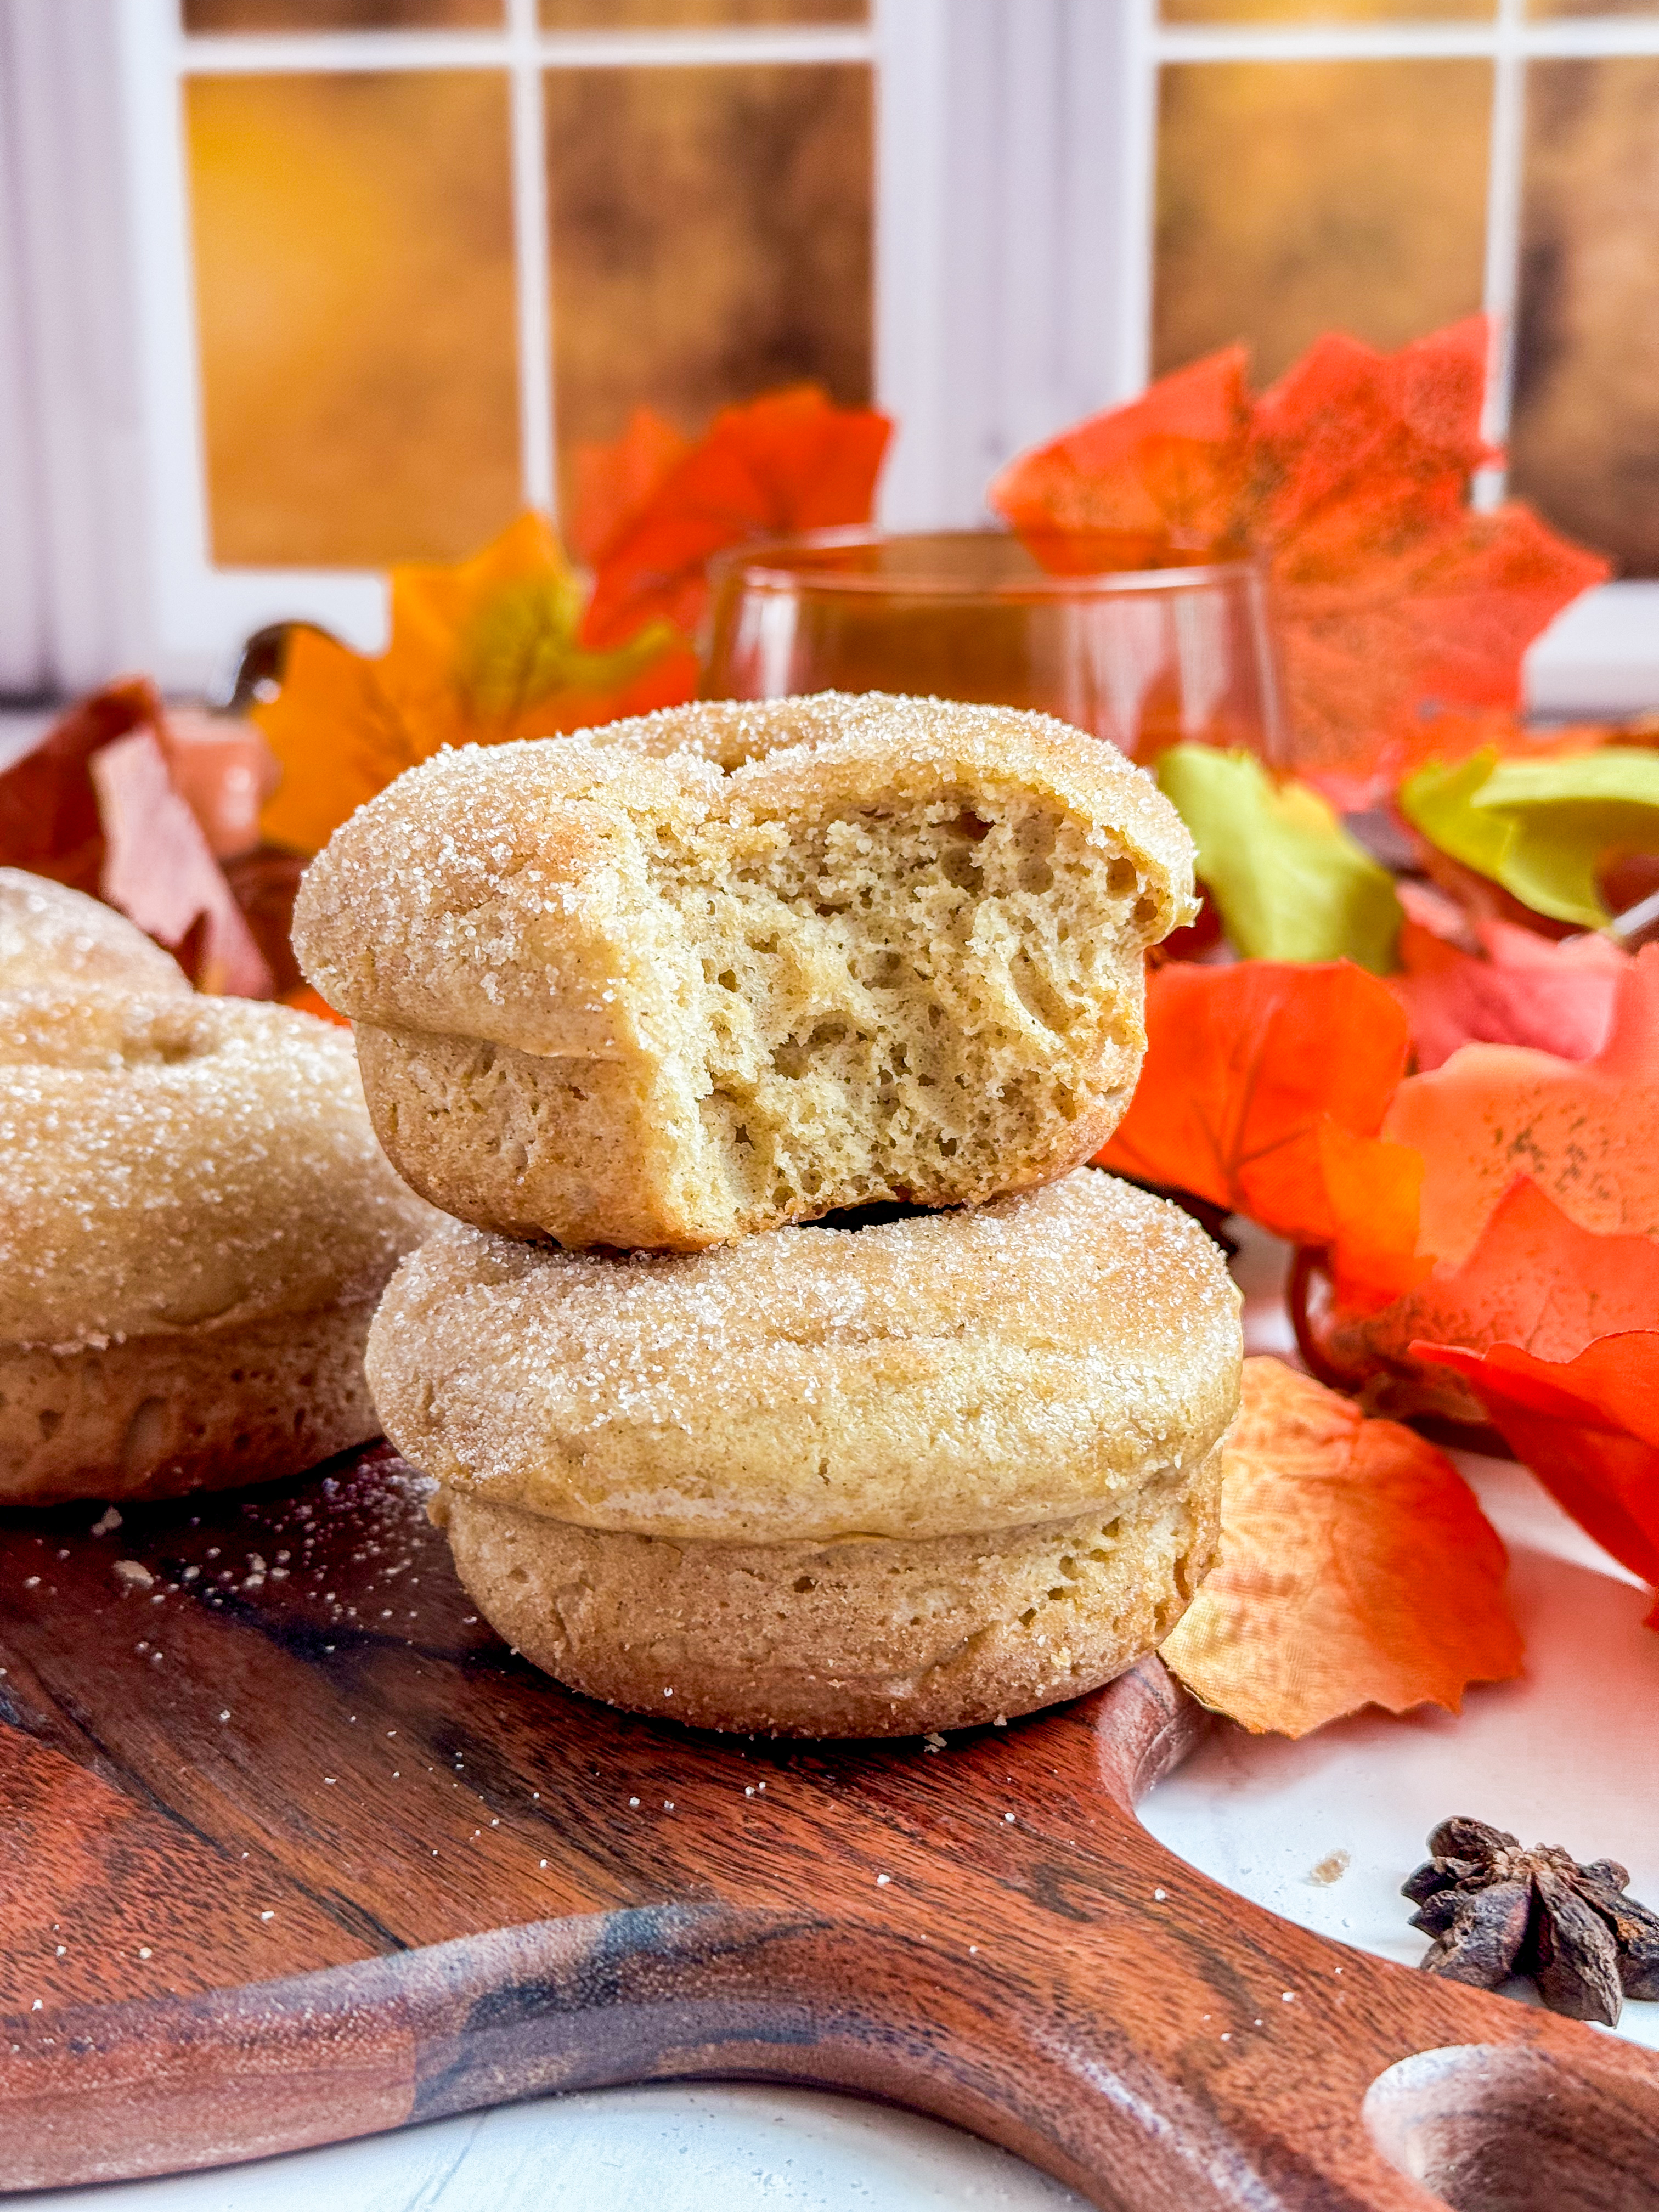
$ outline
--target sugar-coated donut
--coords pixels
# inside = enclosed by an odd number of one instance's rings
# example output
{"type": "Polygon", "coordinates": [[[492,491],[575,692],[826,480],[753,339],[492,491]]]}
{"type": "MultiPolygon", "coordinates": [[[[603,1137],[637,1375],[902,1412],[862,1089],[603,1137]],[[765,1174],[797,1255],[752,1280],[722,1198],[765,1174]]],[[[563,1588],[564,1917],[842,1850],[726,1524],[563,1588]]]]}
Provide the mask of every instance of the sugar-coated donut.
{"type": "Polygon", "coordinates": [[[396,1262],[431,1228],[434,1217],[396,1177],[375,1143],[362,1100],[349,1039],[330,1025],[281,1006],[198,996],[155,946],[95,902],[49,884],[27,890],[10,871],[0,895],[0,1502],[34,1504],[76,1497],[155,1496],[289,1474],[377,1432],[361,1358],[373,1305],[396,1262]]]}
{"type": "Polygon", "coordinates": [[[192,987],[174,959],[113,908],[54,881],[16,868],[0,868],[0,990],[7,996],[42,992],[52,997],[81,996],[104,992],[182,997],[192,996],[192,987]]]}
{"type": "Polygon", "coordinates": [[[703,702],[573,738],[451,751],[406,773],[340,829],[306,875],[295,908],[295,945],[310,982],[356,1022],[368,1105],[385,1149],[412,1185],[452,1214],[510,1235],[552,1237],[566,1245],[690,1250],[843,1208],[895,1199],[937,1207],[975,1203],[1054,1178],[1093,1155],[1117,1124],[1143,1056],[1143,950],[1192,914],[1192,842],[1152,781],[1107,744],[1037,714],[930,700],[825,695],[758,703],[703,702]]]}
{"type": "Polygon", "coordinates": [[[922,1540],[856,1537],[834,1542],[732,1546],[598,1532],[460,1493],[440,1493],[434,1516],[447,1523],[459,1574],[482,1613],[509,1644],[566,1685],[622,1707],[716,1729],[813,1736],[910,1735],[985,1723],[1075,1696],[1114,1678],[1169,1636],[1213,1559],[1218,1540],[1220,1452],[1216,1449],[1188,1471],[1153,1479],[1120,1504],[1042,1526],[922,1540]]]}
{"type": "Polygon", "coordinates": [[[1052,1185],[970,1212],[912,1216],[855,1230],[799,1225],[694,1255],[599,1255],[535,1248],[447,1222],[391,1282],[368,1339],[368,1372],[386,1431],[408,1459],[449,1488],[596,1529],[727,1544],[815,1543],[854,1534],[924,1540],[1024,1527],[1126,1501],[1153,1477],[1194,1468],[1221,1437],[1236,1411],[1242,1350],[1237,1296],[1218,1249],[1184,1212],[1102,1172],[1085,1168],[1052,1185]]]}

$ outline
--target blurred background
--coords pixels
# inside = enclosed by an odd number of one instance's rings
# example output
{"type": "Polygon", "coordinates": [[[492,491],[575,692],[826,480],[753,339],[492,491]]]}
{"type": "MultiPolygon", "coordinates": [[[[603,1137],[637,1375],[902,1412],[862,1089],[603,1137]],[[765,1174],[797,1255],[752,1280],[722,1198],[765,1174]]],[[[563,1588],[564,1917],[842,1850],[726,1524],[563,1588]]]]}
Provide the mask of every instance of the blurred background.
{"type": "Polygon", "coordinates": [[[1534,704],[1558,710],[1649,705],[1658,687],[1659,516],[1659,0],[0,0],[0,695],[43,702],[142,665],[176,688],[209,687],[262,623],[304,615],[368,647],[382,632],[386,563],[469,553],[528,501],[558,511],[578,444],[615,436],[642,401],[692,434],[722,404],[801,377],[899,418],[882,519],[905,527],[981,520],[990,474],[1018,449],[1234,337],[1249,341],[1260,384],[1333,325],[1387,348],[1485,306],[1498,329],[1489,429],[1510,446],[1509,483],[1557,526],[1609,551],[1626,580],[1576,608],[1534,665],[1534,704]]]}

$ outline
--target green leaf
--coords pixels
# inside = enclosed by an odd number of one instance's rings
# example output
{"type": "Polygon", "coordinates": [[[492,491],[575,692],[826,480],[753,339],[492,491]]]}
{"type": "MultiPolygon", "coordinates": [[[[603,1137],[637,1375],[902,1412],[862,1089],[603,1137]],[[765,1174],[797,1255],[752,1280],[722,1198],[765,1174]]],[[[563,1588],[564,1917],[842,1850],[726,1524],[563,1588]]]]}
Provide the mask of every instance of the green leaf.
{"type": "Polygon", "coordinates": [[[1329,805],[1299,782],[1277,787],[1250,754],[1184,743],[1165,752],[1156,765],[1158,782],[1182,815],[1198,847],[1197,870],[1216,902],[1229,940],[1243,957],[1320,963],[1345,957],[1376,974],[1391,971],[1401,914],[1392,878],[1345,830],[1329,805]]]}
{"type": "Polygon", "coordinates": [[[1497,879],[1513,831],[1510,823],[1474,805],[1476,795],[1488,781],[1500,757],[1495,747],[1488,747],[1455,764],[1431,762],[1402,782],[1397,797],[1400,810],[1426,839],[1448,855],[1480,873],[1497,879]]]}
{"type": "Polygon", "coordinates": [[[1400,792],[1401,811],[1439,848],[1496,881],[1534,910],[1588,929],[1602,927],[1612,919],[1598,890],[1597,866],[1615,849],[1659,852],[1659,755],[1641,748],[1607,746],[1591,752],[1546,760],[1501,760],[1491,749],[1452,769],[1434,763],[1407,781],[1400,792]]]}

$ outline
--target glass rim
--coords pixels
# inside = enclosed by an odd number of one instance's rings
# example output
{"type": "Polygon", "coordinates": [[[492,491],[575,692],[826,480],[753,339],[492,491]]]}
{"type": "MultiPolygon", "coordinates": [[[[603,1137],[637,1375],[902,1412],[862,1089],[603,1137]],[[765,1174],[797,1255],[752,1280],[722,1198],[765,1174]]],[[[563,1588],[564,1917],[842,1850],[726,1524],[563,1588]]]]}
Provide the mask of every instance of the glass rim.
{"type": "Polygon", "coordinates": [[[786,533],[726,549],[708,563],[711,586],[738,576],[746,588],[939,599],[999,599],[1107,598],[1121,592],[1178,592],[1264,576],[1262,563],[1251,556],[1185,566],[1060,574],[1040,571],[1030,576],[994,582],[939,572],[902,575],[791,564],[791,556],[806,553],[929,540],[1022,542],[1019,532],[994,527],[894,531],[861,525],[786,533]]]}

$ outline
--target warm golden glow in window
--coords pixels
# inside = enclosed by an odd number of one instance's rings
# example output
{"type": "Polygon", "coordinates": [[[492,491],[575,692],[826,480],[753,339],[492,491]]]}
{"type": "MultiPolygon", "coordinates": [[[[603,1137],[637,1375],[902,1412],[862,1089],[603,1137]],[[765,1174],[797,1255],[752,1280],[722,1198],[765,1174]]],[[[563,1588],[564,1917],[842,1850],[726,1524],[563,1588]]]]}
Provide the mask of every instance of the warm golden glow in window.
{"type": "Polygon", "coordinates": [[[1249,342],[1257,380],[1273,378],[1322,332],[1335,326],[1387,349],[1478,309],[1481,304],[1492,68],[1480,60],[1336,61],[1167,65],[1162,74],[1153,352],[1160,373],[1236,338],[1249,342]]]}
{"type": "Polygon", "coordinates": [[[717,406],[808,377],[846,404],[869,398],[872,371],[871,82],[863,65],[793,65],[588,70],[550,72],[546,88],[557,422],[561,447],[618,434],[635,405],[648,404],[689,433],[700,429],[717,406]]]}
{"type": "Polygon", "coordinates": [[[1611,552],[1632,573],[1659,574],[1659,58],[1613,58],[1534,63],[1529,73],[1522,293],[1511,449],[1513,484],[1559,525],[1611,552]]]}
{"type": "Polygon", "coordinates": [[[234,564],[381,566],[396,558],[459,556],[497,532],[519,504],[519,423],[506,76],[499,72],[198,77],[187,85],[187,111],[212,546],[215,559],[234,564]]]}
{"type": "Polygon", "coordinates": [[[504,20],[504,0],[182,0],[182,26],[189,33],[313,32],[366,29],[501,28],[504,20]]]}

